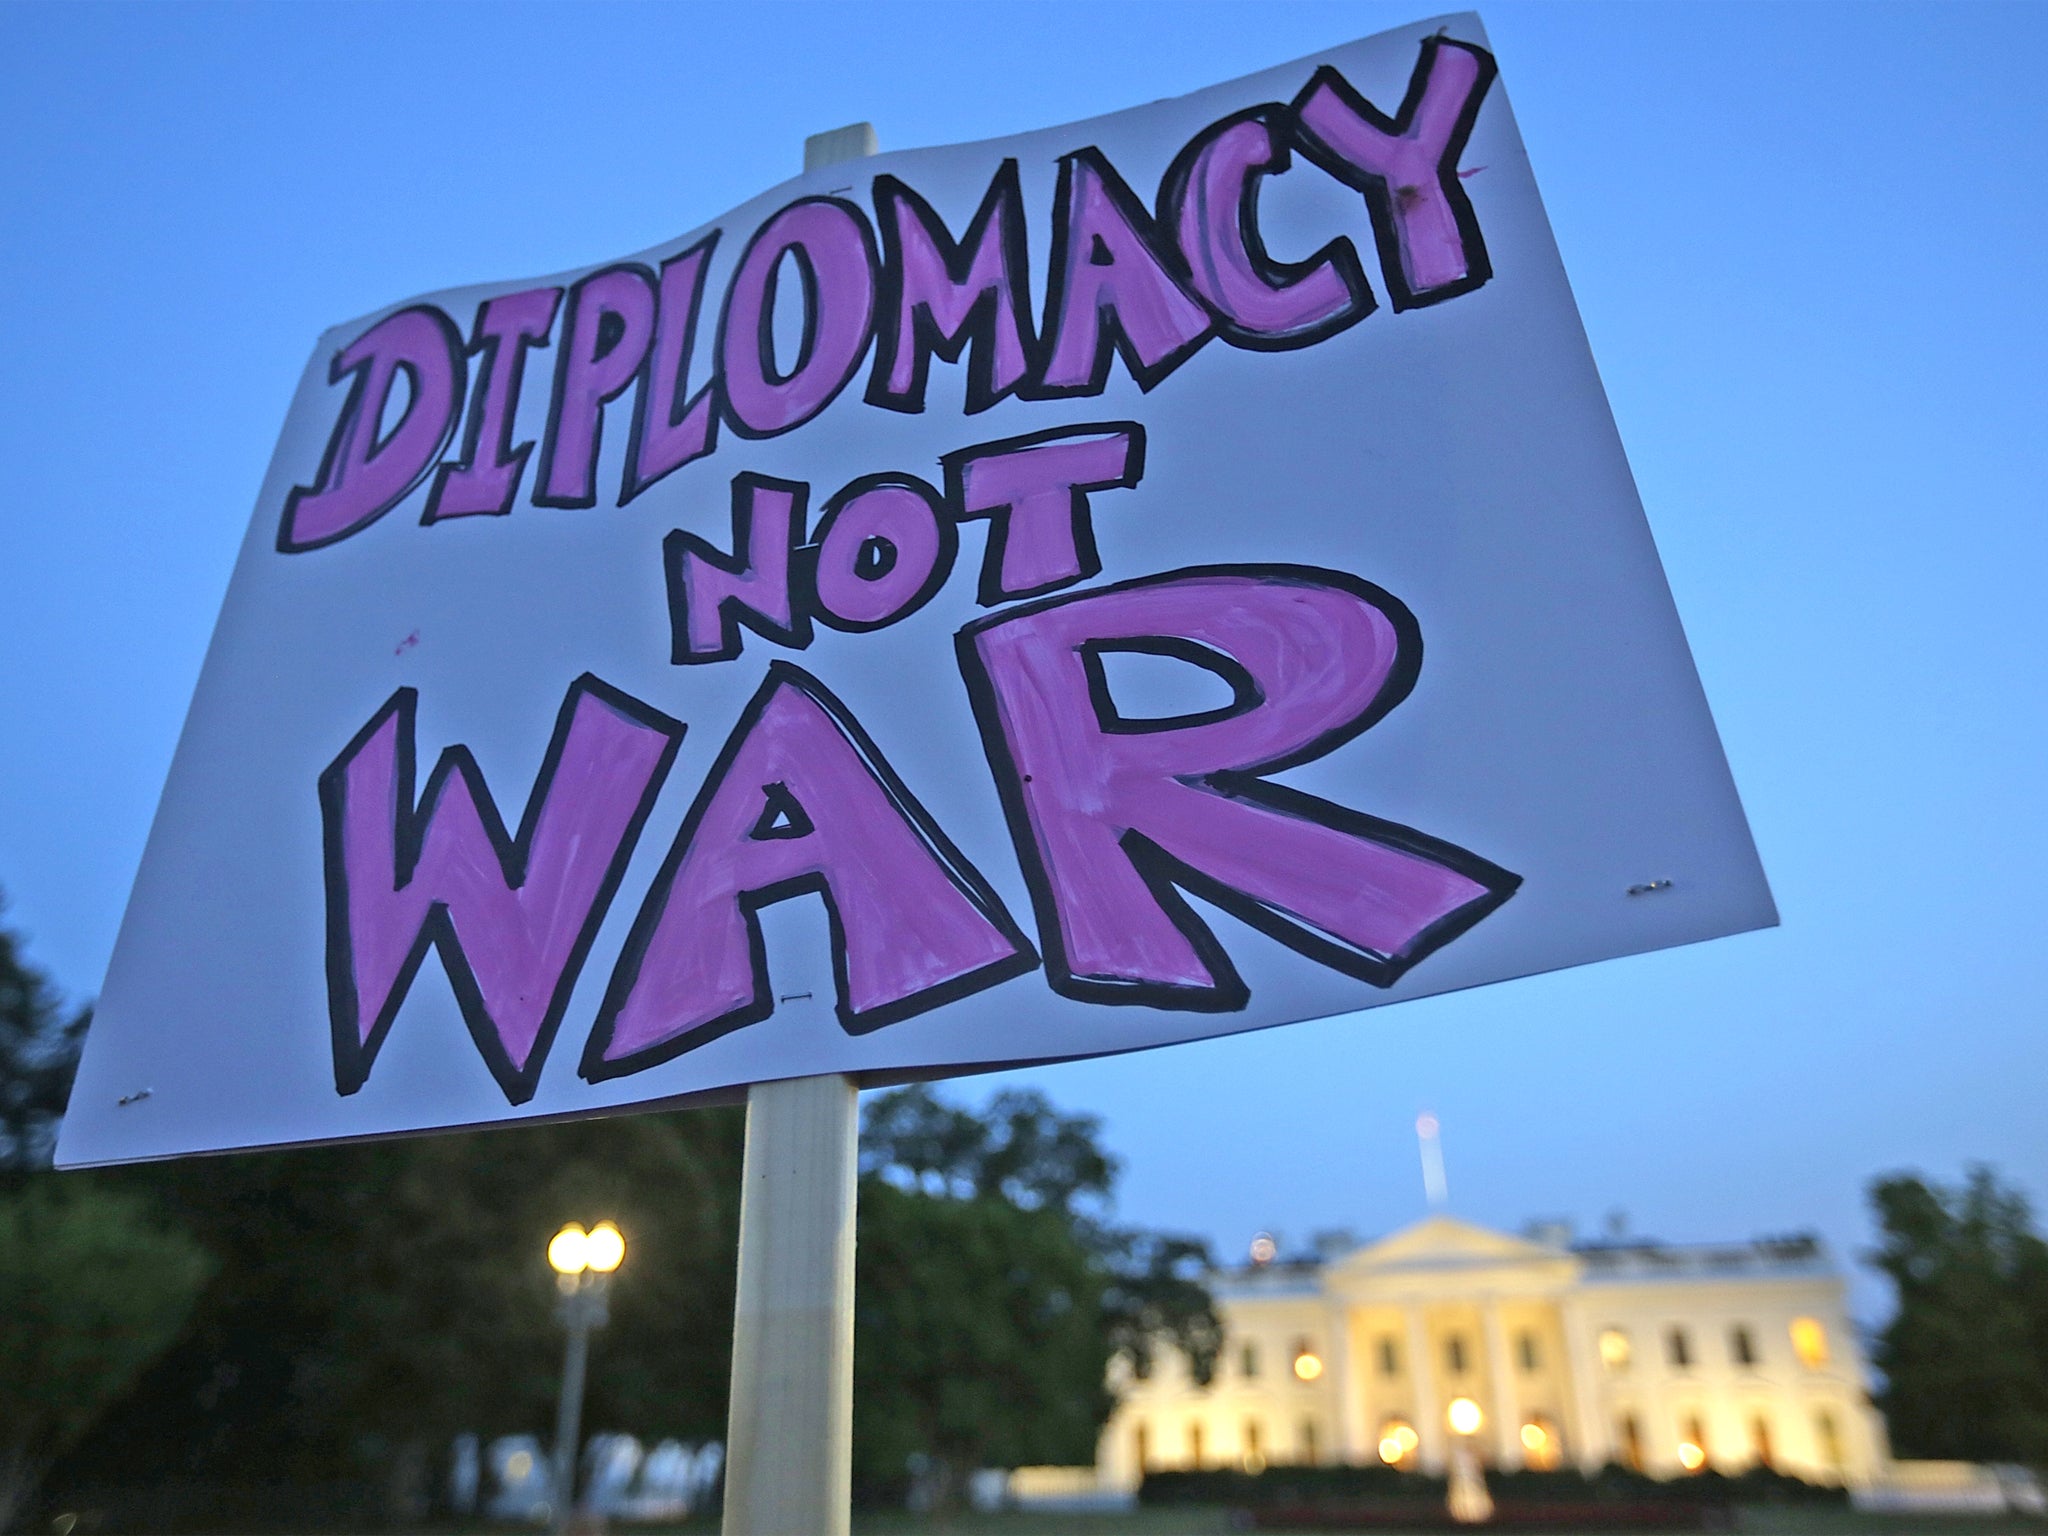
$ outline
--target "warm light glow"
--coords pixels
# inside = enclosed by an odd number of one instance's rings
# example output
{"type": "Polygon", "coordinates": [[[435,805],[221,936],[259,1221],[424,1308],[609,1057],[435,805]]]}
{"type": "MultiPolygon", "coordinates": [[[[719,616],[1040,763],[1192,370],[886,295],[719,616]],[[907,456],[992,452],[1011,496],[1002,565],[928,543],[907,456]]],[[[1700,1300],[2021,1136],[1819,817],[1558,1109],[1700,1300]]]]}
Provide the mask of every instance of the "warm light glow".
{"type": "Polygon", "coordinates": [[[611,1221],[602,1221],[589,1231],[586,1246],[586,1261],[589,1269],[599,1273],[611,1273],[619,1268],[626,1251],[625,1240],[617,1227],[611,1221]]]}
{"type": "Polygon", "coordinates": [[[1698,1471],[1706,1462],[1706,1454],[1700,1446],[1689,1441],[1679,1443],[1678,1457],[1683,1467],[1688,1471],[1698,1471]]]}
{"type": "Polygon", "coordinates": [[[1310,1351],[1304,1351],[1296,1356],[1293,1365],[1294,1372],[1298,1379],[1305,1382],[1313,1381],[1322,1374],[1323,1364],[1319,1357],[1310,1351]]]}
{"type": "Polygon", "coordinates": [[[561,1229],[550,1242],[547,1251],[548,1262],[560,1275],[580,1274],[590,1265],[589,1236],[580,1224],[570,1223],[561,1229]]]}
{"type": "Polygon", "coordinates": [[[1631,1345],[1627,1334],[1619,1329],[1611,1328],[1599,1334],[1598,1347],[1601,1359],[1610,1369],[1620,1369],[1628,1366],[1631,1356],[1631,1345]]]}
{"type": "Polygon", "coordinates": [[[1447,1419],[1453,1431],[1461,1435],[1471,1435],[1477,1432],[1483,1423],[1484,1416],[1478,1404],[1471,1398],[1462,1396],[1452,1400],[1447,1410],[1447,1419]]]}
{"type": "Polygon", "coordinates": [[[1817,1368],[1826,1363],[1828,1356],[1827,1333],[1820,1322],[1810,1317],[1799,1317],[1790,1324],[1791,1341],[1796,1355],[1808,1368],[1817,1368]]]}
{"type": "Polygon", "coordinates": [[[1382,1461],[1389,1465],[1398,1464],[1414,1452],[1419,1444],[1419,1436],[1409,1424],[1400,1420],[1390,1420],[1384,1425],[1379,1446],[1379,1453],[1382,1461]]]}
{"type": "Polygon", "coordinates": [[[1254,1265],[1264,1265],[1272,1262],[1277,1255],[1277,1243],[1269,1233],[1259,1232],[1251,1241],[1249,1255],[1254,1265]]]}
{"type": "Polygon", "coordinates": [[[1550,1438],[1546,1430],[1540,1425],[1532,1422],[1522,1425],[1520,1431],[1520,1441],[1529,1452],[1538,1453],[1546,1446],[1550,1438]]]}

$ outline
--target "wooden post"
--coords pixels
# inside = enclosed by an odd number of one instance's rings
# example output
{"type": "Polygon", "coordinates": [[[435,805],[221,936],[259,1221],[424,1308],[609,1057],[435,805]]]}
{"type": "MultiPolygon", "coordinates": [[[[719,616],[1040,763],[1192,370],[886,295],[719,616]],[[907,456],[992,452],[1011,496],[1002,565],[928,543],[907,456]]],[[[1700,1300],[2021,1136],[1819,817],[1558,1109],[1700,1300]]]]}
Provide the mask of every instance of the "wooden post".
{"type": "MultiPolygon", "coordinates": [[[[748,1094],[723,1520],[723,1536],[846,1536],[850,1525],[854,1258],[857,1174],[858,1094],[851,1077],[831,1075],[756,1084],[748,1094]]],[[[865,122],[808,138],[805,147],[806,172],[875,153],[875,130],[865,122]]]]}

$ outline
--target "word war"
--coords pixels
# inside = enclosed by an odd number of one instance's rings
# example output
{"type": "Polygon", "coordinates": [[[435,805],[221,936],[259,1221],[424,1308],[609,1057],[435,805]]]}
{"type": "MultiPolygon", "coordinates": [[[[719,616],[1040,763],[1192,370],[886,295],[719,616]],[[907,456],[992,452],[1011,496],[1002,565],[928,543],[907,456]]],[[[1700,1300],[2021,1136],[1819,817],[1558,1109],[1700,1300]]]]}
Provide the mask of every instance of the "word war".
{"type": "MultiPolygon", "coordinates": [[[[1460,848],[1268,781],[1266,776],[1325,755],[1369,729],[1413,688],[1422,649],[1414,618],[1390,595],[1350,575],[1314,567],[1252,564],[1183,569],[1026,603],[971,622],[956,635],[957,662],[1034,912],[1036,943],[922,805],[857,719],[816,677],[776,658],[707,773],[618,955],[578,1069],[592,1083],[639,1071],[768,1017],[774,1008],[758,911],[804,892],[820,895],[829,915],[838,1022],[851,1033],[873,1031],[1041,967],[1055,993],[1092,1003],[1210,1012],[1242,1010],[1250,993],[1215,935],[1179,893],[1187,889],[1317,963],[1382,988],[1510,898],[1521,878],[1460,848]],[[1164,718],[1121,714],[1108,684],[1104,659],[1120,651],[1169,657],[1222,678],[1232,698],[1219,708],[1164,718]]],[[[570,687],[516,833],[510,835],[470,754],[448,747],[415,798],[415,691],[401,688],[320,776],[328,913],[328,993],[337,1089],[360,1088],[428,950],[439,953],[467,1027],[510,1102],[530,1099],[575,984],[688,726],[586,674],[570,687]]]]}

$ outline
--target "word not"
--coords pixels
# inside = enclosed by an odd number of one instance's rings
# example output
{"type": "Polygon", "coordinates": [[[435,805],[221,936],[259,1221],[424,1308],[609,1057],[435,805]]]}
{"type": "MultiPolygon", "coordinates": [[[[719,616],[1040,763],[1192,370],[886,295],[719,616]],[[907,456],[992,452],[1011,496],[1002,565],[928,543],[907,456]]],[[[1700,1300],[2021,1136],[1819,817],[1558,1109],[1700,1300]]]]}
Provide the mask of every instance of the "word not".
{"type": "Polygon", "coordinates": [[[467,336],[438,306],[414,305],[378,321],[333,356],[329,380],[350,385],[313,484],[290,491],[279,519],[277,550],[299,554],[351,536],[391,510],[432,473],[422,522],[511,512],[536,443],[511,441],[529,352],[556,345],[554,376],[530,501],[545,508],[593,507],[605,421],[619,414],[628,434],[618,505],[715,449],[721,428],[743,439],[770,439],[803,427],[840,396],[873,351],[864,400],[883,410],[923,412],[931,362],[966,363],[966,411],[979,412],[1008,397],[1045,400],[1100,395],[1117,358],[1142,390],[1151,391],[1211,340],[1263,352],[1312,347],[1371,315],[1378,303],[1352,242],[1339,237],[1298,263],[1275,260],[1259,231],[1259,187],[1290,167],[1293,151],[1363,196],[1394,310],[1435,304],[1485,285],[1492,267],[1457,165],[1496,66],[1485,49],[1441,36],[1427,39],[1399,110],[1385,115],[1325,65],[1289,104],[1260,104],[1205,125],[1174,157],[1149,210],[1101,150],[1084,146],[1059,160],[1041,307],[1035,326],[1019,164],[1005,159],[959,238],[916,190],[890,174],[872,178],[873,214],[838,196],[802,196],[771,215],[745,242],[718,301],[706,380],[692,391],[690,374],[721,229],[659,265],[613,264],[572,284],[497,295],[479,306],[467,336]],[[799,285],[801,320],[794,336],[777,333],[778,285],[799,285]],[[407,389],[397,423],[384,427],[401,374],[407,389]],[[462,423],[460,455],[444,457],[462,423]]]}
{"type": "Polygon", "coordinates": [[[958,553],[957,521],[987,518],[991,525],[977,596],[982,606],[1049,593],[1100,573],[1088,494],[1138,484],[1144,470],[1145,433],[1136,422],[1120,422],[1059,428],[964,449],[943,457],[945,493],[909,474],[873,474],[854,480],[827,501],[807,543],[802,532],[808,485],[744,472],[732,481],[732,551],[728,555],[681,529],[666,537],[664,552],[675,664],[728,661],[741,653],[740,625],[793,649],[810,645],[813,619],[844,632],[870,632],[899,621],[921,608],[943,586],[958,553]]]}
{"type": "MultiPolygon", "coordinates": [[[[972,621],[956,635],[957,659],[1037,924],[1036,942],[922,805],[854,715],[813,676],[778,658],[711,763],[615,962],[578,1068],[592,1083],[642,1070],[770,1016],[775,1007],[758,913],[767,904],[815,893],[828,911],[838,1022],[851,1033],[882,1028],[1043,967],[1054,992],[1093,1003],[1213,1012],[1243,1009],[1250,994],[1218,938],[1179,893],[1194,892],[1287,947],[1341,973],[1384,987],[1511,897],[1521,878],[1449,843],[1270,782],[1267,776],[1320,757],[1361,734],[1408,695],[1420,665],[1420,632],[1399,601],[1353,576],[1309,566],[1195,567],[1028,603],[972,621]],[[1228,704],[1176,717],[1133,716],[1119,707],[1104,659],[1122,651],[1201,667],[1230,686],[1228,704]]],[[[600,926],[687,730],[684,724],[586,674],[570,687],[516,833],[509,833],[469,752],[448,747],[415,799],[415,690],[399,689],[322,774],[329,1011],[338,1091],[360,1089],[429,949],[438,952],[470,1034],[511,1103],[529,1100],[600,926]]]]}

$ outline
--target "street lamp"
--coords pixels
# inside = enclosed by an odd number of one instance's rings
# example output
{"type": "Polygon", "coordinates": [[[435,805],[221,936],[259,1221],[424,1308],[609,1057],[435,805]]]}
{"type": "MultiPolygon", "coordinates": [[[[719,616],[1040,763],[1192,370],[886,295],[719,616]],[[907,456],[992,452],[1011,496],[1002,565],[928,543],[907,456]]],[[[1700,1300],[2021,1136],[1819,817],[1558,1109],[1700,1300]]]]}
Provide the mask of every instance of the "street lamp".
{"type": "Polygon", "coordinates": [[[557,1276],[558,1316],[566,1328],[567,1339],[554,1451],[553,1518],[556,1531],[567,1530],[574,1505],[574,1484],[590,1332],[608,1321],[606,1294],[610,1276],[622,1264],[626,1245],[620,1230],[610,1221],[601,1221],[587,1231],[578,1222],[565,1225],[549,1242],[546,1256],[557,1276]]]}
{"type": "Polygon", "coordinates": [[[1485,1416],[1478,1403],[1470,1397],[1458,1396],[1449,1405],[1445,1418],[1455,1437],[1451,1448],[1447,1498],[1448,1511],[1459,1524],[1485,1523],[1494,1513],[1492,1500],[1487,1490],[1473,1438],[1485,1422],[1485,1416]]]}

